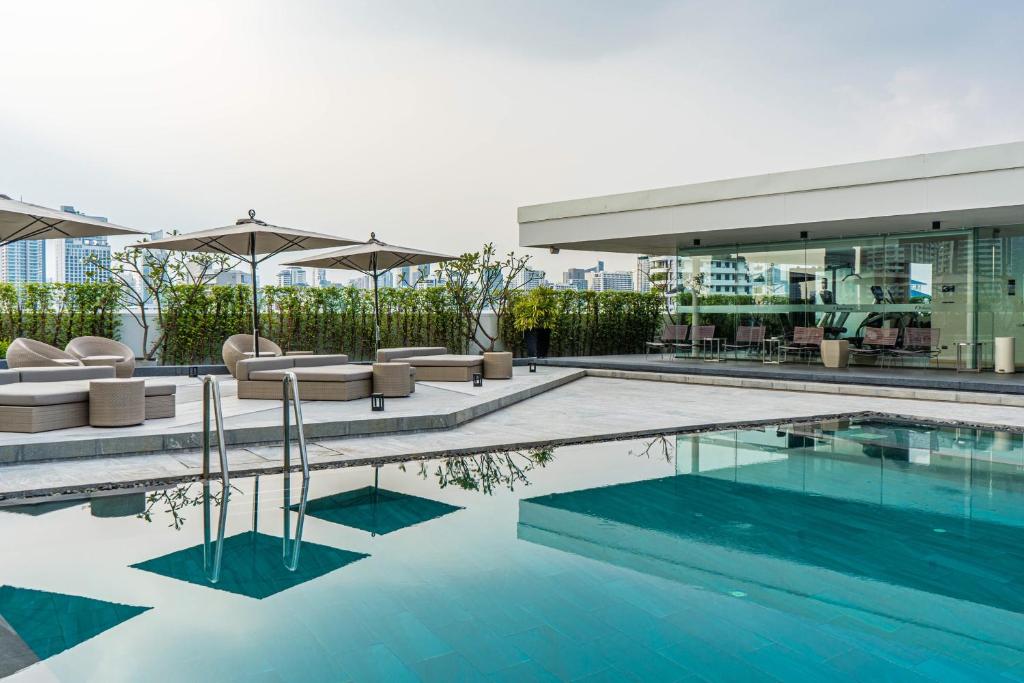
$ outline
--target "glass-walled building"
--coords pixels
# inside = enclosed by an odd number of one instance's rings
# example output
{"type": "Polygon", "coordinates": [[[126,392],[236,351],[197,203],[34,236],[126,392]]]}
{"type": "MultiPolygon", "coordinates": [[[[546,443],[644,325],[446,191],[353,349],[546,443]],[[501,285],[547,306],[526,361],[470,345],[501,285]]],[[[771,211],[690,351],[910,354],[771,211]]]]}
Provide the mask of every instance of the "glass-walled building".
{"type": "MultiPolygon", "coordinates": [[[[716,326],[716,336],[731,340],[740,326],[764,326],[768,337],[791,337],[797,327],[822,327],[824,339],[847,339],[859,347],[868,328],[897,329],[897,345],[903,346],[914,328],[931,330],[940,365],[952,365],[957,342],[990,342],[995,337],[1019,337],[1024,321],[1024,142],[784,173],[520,208],[520,244],[555,248],[635,252],[676,256],[677,310],[685,322],[716,326]]],[[[1016,344],[1017,364],[1024,367],[1023,339],[1016,344]]]]}
{"type": "MultiPolygon", "coordinates": [[[[790,336],[797,326],[823,327],[825,339],[848,339],[859,346],[867,327],[906,329],[912,327],[933,329],[940,363],[953,363],[955,342],[1018,335],[1024,325],[1024,294],[1017,285],[1024,282],[1024,225],[1015,225],[817,240],[805,239],[788,242],[680,249],[681,268],[688,283],[677,310],[705,325],[714,324],[719,335],[731,339],[740,325],[764,326],[768,336],[790,336]],[[702,274],[701,279],[686,278],[694,273],[702,274]]],[[[1024,343],[1017,348],[1018,362],[1024,366],[1024,343]]]]}

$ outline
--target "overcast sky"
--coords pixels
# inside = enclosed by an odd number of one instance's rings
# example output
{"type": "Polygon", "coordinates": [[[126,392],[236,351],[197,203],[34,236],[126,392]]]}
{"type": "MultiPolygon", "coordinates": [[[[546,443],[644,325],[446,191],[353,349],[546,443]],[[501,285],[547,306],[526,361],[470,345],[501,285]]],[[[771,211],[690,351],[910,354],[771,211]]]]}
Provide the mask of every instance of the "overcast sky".
{"type": "MultiPolygon", "coordinates": [[[[1024,3],[1019,0],[840,2],[686,2],[625,0],[490,0],[267,2],[48,1],[0,3],[0,65],[0,193],[51,206],[67,203],[130,227],[187,231],[226,224],[253,208],[267,221],[363,239],[372,230],[387,241],[457,254],[493,240],[502,250],[517,248],[516,208],[521,205],[775,171],[1024,139],[1024,3]]],[[[531,249],[553,280],[569,265],[590,265],[598,255],[574,251],[555,256],[531,249]]],[[[607,255],[609,268],[633,268],[631,256],[607,255]]]]}

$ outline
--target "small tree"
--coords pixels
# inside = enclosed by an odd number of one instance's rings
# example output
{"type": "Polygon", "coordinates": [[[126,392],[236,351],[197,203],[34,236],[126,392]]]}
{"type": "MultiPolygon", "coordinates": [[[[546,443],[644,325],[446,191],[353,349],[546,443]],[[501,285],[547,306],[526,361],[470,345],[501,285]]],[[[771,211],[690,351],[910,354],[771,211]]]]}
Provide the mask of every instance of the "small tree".
{"type": "Polygon", "coordinates": [[[113,253],[109,265],[92,256],[87,258],[88,276],[103,279],[100,274],[120,286],[121,305],[132,317],[140,327],[143,335],[142,344],[144,360],[153,360],[164,341],[164,311],[175,285],[184,284],[204,286],[214,281],[217,275],[236,266],[240,260],[221,254],[142,249],[129,248],[113,253]],[[157,327],[162,333],[150,344],[151,327],[148,313],[155,309],[157,327]]]}
{"type": "Polygon", "coordinates": [[[514,252],[510,252],[502,258],[497,257],[493,243],[486,243],[481,251],[464,254],[457,259],[443,263],[441,267],[445,281],[444,286],[447,294],[460,314],[467,349],[475,346],[481,351],[493,351],[500,336],[502,326],[507,318],[513,297],[524,286],[519,277],[528,266],[530,256],[516,256],[514,252]],[[497,327],[493,333],[482,325],[483,314],[491,310],[497,318],[497,327]]]}

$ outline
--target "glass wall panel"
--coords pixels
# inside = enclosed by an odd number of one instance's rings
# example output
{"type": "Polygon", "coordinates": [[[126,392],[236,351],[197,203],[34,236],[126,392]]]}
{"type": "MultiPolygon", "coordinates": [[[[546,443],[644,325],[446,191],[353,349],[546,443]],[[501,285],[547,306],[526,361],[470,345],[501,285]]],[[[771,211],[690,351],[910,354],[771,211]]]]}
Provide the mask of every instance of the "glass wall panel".
{"type": "MultiPolygon", "coordinates": [[[[796,327],[822,326],[825,339],[848,339],[855,348],[861,344],[866,327],[899,329],[898,346],[905,345],[907,328],[937,328],[941,350],[935,363],[952,365],[956,342],[974,339],[976,312],[974,240],[972,231],[945,231],[903,235],[894,235],[680,250],[683,293],[680,301],[692,324],[716,325],[716,336],[732,341],[739,326],[765,326],[767,337],[791,338],[796,327]]],[[[1024,271],[1024,226],[1014,235],[1019,237],[1018,271],[1024,271]]],[[[1024,310],[1011,309],[1002,316],[1024,324],[1024,310]]],[[[903,362],[925,365],[933,360],[927,355],[902,358],[903,362]]],[[[1024,272],[1000,275],[1003,291],[1009,280],[1024,278],[1024,272]]],[[[1000,249],[1012,254],[1013,247],[1004,233],[1000,249]]],[[[877,363],[877,356],[859,356],[861,362],[877,363]]],[[[1014,300],[1024,309],[1024,300],[1019,292],[1014,300]]],[[[996,316],[989,316],[989,327],[996,325],[996,316]]],[[[1010,267],[1011,260],[1003,259],[1000,267],[1010,267]]]]}
{"type": "MultiPolygon", "coordinates": [[[[981,340],[988,340],[1001,336],[1018,337],[1024,327],[1024,226],[1004,226],[996,228],[979,228],[976,242],[977,312],[978,335],[981,340]]],[[[1018,338],[1015,361],[1018,366],[1024,365],[1024,343],[1018,338]]]]}

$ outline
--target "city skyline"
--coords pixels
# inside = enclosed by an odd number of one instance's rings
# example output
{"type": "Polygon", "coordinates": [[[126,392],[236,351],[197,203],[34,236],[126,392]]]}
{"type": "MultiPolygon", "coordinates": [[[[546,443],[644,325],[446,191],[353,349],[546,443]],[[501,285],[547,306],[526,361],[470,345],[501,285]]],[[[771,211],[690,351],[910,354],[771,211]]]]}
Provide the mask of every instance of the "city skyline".
{"type": "MultiPolygon", "coordinates": [[[[517,248],[514,206],[1022,139],[1020,72],[1024,58],[1015,47],[1024,5],[994,0],[977,12],[973,3],[869,2],[846,5],[746,1],[712,13],[693,3],[654,0],[631,3],[517,3],[313,2],[308,12],[290,12],[267,3],[228,1],[201,10],[58,0],[52,3],[6,3],[0,10],[4,25],[45,28],[46,42],[34,30],[12,31],[0,48],[0,59],[11,65],[0,123],[0,192],[50,206],[69,202],[138,229],[187,232],[243,218],[249,209],[279,224],[356,237],[375,231],[391,243],[429,246],[444,253],[463,253],[493,240],[500,254],[512,249],[535,256],[531,267],[553,273],[602,257],[591,253],[517,248]],[[273,54],[250,54],[253,42],[280,46],[273,54]],[[262,103],[239,118],[236,105],[256,98],[262,103]],[[265,98],[267,78],[278,90],[265,98]]],[[[609,270],[634,270],[632,256],[604,256],[609,270]]],[[[270,282],[282,262],[277,259],[260,271],[270,282]]]]}

